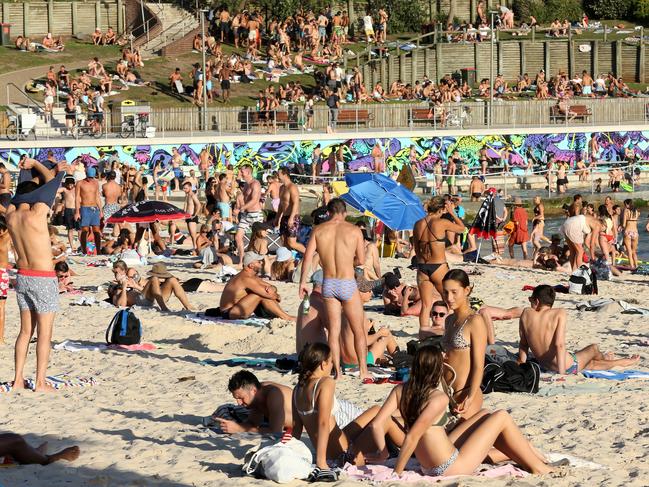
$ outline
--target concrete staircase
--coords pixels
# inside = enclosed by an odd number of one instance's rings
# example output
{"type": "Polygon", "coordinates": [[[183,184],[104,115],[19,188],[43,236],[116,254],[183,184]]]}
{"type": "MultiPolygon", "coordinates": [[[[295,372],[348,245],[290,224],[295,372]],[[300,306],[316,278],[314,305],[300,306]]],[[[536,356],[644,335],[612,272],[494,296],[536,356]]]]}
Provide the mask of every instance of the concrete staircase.
{"type": "Polygon", "coordinates": [[[158,35],[152,38],[139,49],[144,58],[150,58],[159,54],[165,46],[168,46],[181,39],[189,33],[199,27],[199,22],[192,13],[175,5],[170,4],[146,3],[147,8],[151,10],[157,17],[162,25],[158,35]]]}
{"type": "Polygon", "coordinates": [[[7,104],[8,112],[18,115],[36,115],[36,122],[33,128],[37,138],[48,137],[57,137],[66,133],[65,118],[65,112],[63,107],[55,107],[49,121],[46,121],[42,108],[36,108],[16,103],[7,104]]]}

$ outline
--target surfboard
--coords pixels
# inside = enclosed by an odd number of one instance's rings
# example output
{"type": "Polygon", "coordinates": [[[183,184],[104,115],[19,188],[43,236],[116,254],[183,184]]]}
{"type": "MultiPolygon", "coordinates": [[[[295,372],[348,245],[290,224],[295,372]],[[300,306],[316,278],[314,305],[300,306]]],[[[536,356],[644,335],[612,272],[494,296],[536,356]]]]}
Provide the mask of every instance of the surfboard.
{"type": "Polygon", "coordinates": [[[627,192],[633,192],[634,190],[632,185],[625,181],[621,181],[620,184],[620,188],[627,192]]]}

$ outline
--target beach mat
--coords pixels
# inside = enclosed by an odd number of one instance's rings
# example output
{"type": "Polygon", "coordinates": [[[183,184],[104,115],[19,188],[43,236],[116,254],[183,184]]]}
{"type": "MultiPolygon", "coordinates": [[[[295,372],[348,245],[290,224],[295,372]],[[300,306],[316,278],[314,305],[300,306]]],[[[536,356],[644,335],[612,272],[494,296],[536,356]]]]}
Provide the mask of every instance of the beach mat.
{"type": "Polygon", "coordinates": [[[149,351],[154,350],[158,347],[151,343],[144,343],[128,345],[124,345],[116,344],[108,345],[104,343],[97,343],[85,344],[68,340],[62,342],[57,344],[52,347],[56,350],[62,350],[71,352],[94,351],[114,350],[131,351],[149,351]]]}
{"type": "MultiPolygon", "coordinates": [[[[57,374],[59,375],[48,376],[46,382],[54,388],[59,389],[83,387],[89,387],[97,385],[98,381],[93,377],[81,377],[68,374],[57,374]]],[[[0,384],[0,392],[9,392],[12,390],[13,386],[12,382],[4,382],[0,384]]],[[[28,389],[33,390],[35,386],[35,380],[30,378],[31,379],[25,379],[25,387],[28,389]]]]}
{"type": "Polygon", "coordinates": [[[582,370],[581,374],[588,378],[594,378],[611,380],[622,381],[629,379],[640,379],[649,380],[649,372],[644,371],[632,370],[615,371],[611,370],[604,370],[600,371],[596,370],[582,370]]]}
{"type": "Polygon", "coordinates": [[[238,319],[226,320],[220,317],[215,317],[207,316],[203,313],[190,313],[184,316],[187,320],[200,325],[212,325],[216,324],[221,325],[242,325],[263,327],[269,325],[270,320],[256,317],[252,317],[245,319],[238,319]]]}
{"type": "Polygon", "coordinates": [[[288,357],[283,357],[278,359],[272,358],[250,357],[236,357],[238,358],[224,359],[220,360],[206,359],[199,362],[201,365],[208,366],[248,367],[262,369],[270,369],[282,372],[287,372],[297,370],[298,362],[294,358],[288,357]]]}

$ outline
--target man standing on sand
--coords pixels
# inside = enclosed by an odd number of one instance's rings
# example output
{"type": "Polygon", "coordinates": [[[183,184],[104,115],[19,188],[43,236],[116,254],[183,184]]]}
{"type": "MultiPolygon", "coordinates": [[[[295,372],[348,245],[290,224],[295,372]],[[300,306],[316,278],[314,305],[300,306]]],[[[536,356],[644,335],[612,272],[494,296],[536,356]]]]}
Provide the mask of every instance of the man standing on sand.
{"type": "Polygon", "coordinates": [[[76,249],[74,245],[74,231],[79,229],[78,223],[75,219],[76,205],[75,201],[76,189],[75,185],[76,183],[74,177],[66,177],[64,180],[63,187],[58,190],[62,194],[64,206],[63,220],[67,231],[70,248],[70,252],[75,252],[76,249]]]}
{"type": "Polygon", "coordinates": [[[48,214],[64,172],[54,177],[55,170],[49,170],[39,162],[32,159],[25,159],[19,167],[23,170],[34,170],[38,172],[46,184],[40,187],[32,180],[23,181],[16,189],[16,194],[8,208],[6,215],[7,225],[14,246],[18,271],[15,288],[21,321],[21,328],[16,341],[15,350],[15,370],[14,389],[24,389],[24,370],[29,344],[34,332],[37,331],[37,345],[36,349],[37,363],[35,391],[50,392],[56,390],[45,382],[50,351],[53,323],[58,307],[59,288],[54,268],[48,229],[48,214]]]}
{"type": "Polygon", "coordinates": [[[218,177],[217,193],[216,198],[216,207],[221,213],[222,220],[228,221],[232,221],[231,214],[231,187],[227,180],[227,175],[224,173],[220,173],[218,177]]]}
{"type": "Polygon", "coordinates": [[[172,147],[172,158],[171,160],[174,177],[173,182],[174,180],[174,190],[177,191],[180,189],[180,181],[183,177],[183,172],[181,168],[183,161],[182,157],[178,151],[176,147],[172,147]]]}
{"type": "Polygon", "coordinates": [[[252,433],[281,434],[285,428],[293,427],[292,404],[292,389],[284,385],[268,381],[260,382],[252,372],[245,370],[240,370],[231,377],[228,384],[228,390],[240,406],[244,406],[250,410],[250,415],[243,423],[217,417],[213,418],[219,425],[224,434],[247,432],[252,433]],[[267,425],[262,426],[267,421],[267,425]]]}
{"type": "MultiPolygon", "coordinates": [[[[104,198],[104,205],[103,210],[104,220],[106,221],[122,207],[119,203],[119,199],[122,193],[122,187],[116,181],[116,172],[113,169],[106,174],[106,182],[102,186],[102,194],[104,198]]],[[[113,229],[113,236],[118,236],[120,228],[119,224],[114,224],[113,229]]]]}
{"type": "Polygon", "coordinates": [[[543,368],[565,375],[576,374],[585,369],[596,370],[608,370],[614,367],[627,367],[639,363],[639,355],[634,355],[629,358],[617,358],[612,354],[602,354],[596,344],[592,344],[576,352],[567,351],[565,342],[566,328],[566,310],[561,308],[552,309],[556,294],[553,288],[548,285],[540,285],[535,288],[530,299],[531,307],[524,309],[520,319],[519,332],[520,338],[518,363],[525,363],[530,349],[543,368]]]}
{"type": "Polygon", "coordinates": [[[297,241],[300,224],[300,200],[298,187],[291,181],[289,169],[287,167],[283,167],[278,170],[278,175],[281,185],[279,194],[280,200],[279,208],[277,214],[274,224],[275,228],[279,224],[280,231],[285,247],[295,250],[303,254],[305,251],[305,247],[297,241]]]}
{"type": "Polygon", "coordinates": [[[248,164],[243,164],[239,170],[239,175],[245,184],[242,191],[243,203],[239,210],[239,224],[235,236],[235,240],[237,247],[238,256],[242,260],[244,252],[244,244],[243,240],[246,231],[252,228],[252,225],[257,222],[263,222],[264,218],[261,200],[261,185],[253,176],[253,172],[252,167],[248,164]]]}
{"type": "MultiPolygon", "coordinates": [[[[342,310],[352,331],[354,339],[354,347],[357,357],[367,357],[368,353],[366,336],[364,328],[364,312],[355,277],[355,266],[363,266],[365,258],[364,243],[361,230],[353,224],[346,222],[346,205],[343,200],[336,198],[331,200],[327,206],[329,220],[315,227],[307,245],[303,261],[299,289],[300,300],[308,293],[306,282],[314,253],[318,253],[324,274],[322,294],[326,306],[328,322],[328,344],[331,349],[336,379],[341,377],[340,344],[342,310]]],[[[360,360],[360,379],[369,377],[366,360],[360,360]]]]}
{"type": "Polygon", "coordinates": [[[185,220],[190,237],[192,241],[193,249],[197,252],[197,228],[201,207],[200,201],[192,189],[192,184],[190,180],[185,180],[182,185],[182,188],[185,194],[184,212],[187,213],[191,216],[185,220]]]}
{"type": "Polygon", "coordinates": [[[95,178],[96,176],[96,170],[93,166],[86,169],[86,178],[81,181],[76,185],[75,191],[75,220],[80,220],[81,233],[80,236],[81,250],[83,254],[87,254],[87,245],[86,245],[88,233],[91,230],[94,236],[95,247],[99,253],[101,246],[101,238],[100,221],[103,216],[103,212],[101,209],[101,202],[98,182],[95,178]]]}
{"type": "Polygon", "coordinates": [[[11,238],[7,227],[7,223],[4,215],[0,215],[0,345],[4,345],[5,311],[6,301],[10,287],[10,282],[8,270],[9,266],[8,252],[11,244],[11,238]]]}

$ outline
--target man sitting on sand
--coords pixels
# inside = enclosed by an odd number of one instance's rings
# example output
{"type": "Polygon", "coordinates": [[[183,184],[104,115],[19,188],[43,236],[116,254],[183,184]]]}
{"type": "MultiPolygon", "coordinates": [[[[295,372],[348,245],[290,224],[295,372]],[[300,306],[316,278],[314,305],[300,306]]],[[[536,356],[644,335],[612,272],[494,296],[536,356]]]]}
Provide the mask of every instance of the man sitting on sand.
{"type": "Polygon", "coordinates": [[[421,309],[421,299],[417,286],[411,286],[401,283],[399,277],[391,272],[384,274],[384,289],[382,295],[384,303],[384,314],[395,316],[419,316],[421,309]]]}
{"type": "Polygon", "coordinates": [[[222,293],[219,306],[221,317],[225,319],[246,319],[254,314],[261,318],[279,318],[284,320],[295,321],[295,317],[289,315],[283,311],[279,304],[281,300],[276,288],[257,276],[262,267],[265,256],[249,251],[244,254],[242,263],[244,268],[229,280],[222,293]]]}
{"type": "Polygon", "coordinates": [[[433,303],[431,311],[431,316],[430,327],[424,328],[420,328],[419,333],[419,339],[423,339],[430,336],[439,336],[444,335],[446,318],[448,317],[449,313],[448,307],[444,301],[438,300],[433,303]]]}
{"type": "Polygon", "coordinates": [[[36,448],[30,446],[21,435],[10,433],[0,434],[0,466],[7,460],[12,460],[21,465],[35,464],[48,465],[60,460],[74,461],[80,456],[80,450],[78,446],[74,446],[66,448],[56,453],[51,454],[47,454],[47,441],[36,448]]]}
{"type": "Polygon", "coordinates": [[[520,318],[519,331],[520,335],[519,354],[518,363],[525,363],[530,349],[543,368],[563,374],[576,374],[583,369],[598,370],[608,370],[614,367],[626,367],[636,364],[639,360],[639,355],[634,355],[629,358],[617,358],[612,354],[602,354],[597,345],[592,344],[576,352],[566,350],[565,336],[566,332],[566,309],[552,309],[555,298],[555,291],[550,285],[541,285],[536,287],[530,298],[531,308],[525,308],[520,318]]]}
{"type": "Polygon", "coordinates": [[[230,420],[217,417],[213,418],[219,425],[223,433],[229,434],[245,432],[260,433],[277,433],[281,434],[284,429],[293,427],[292,406],[292,389],[284,385],[268,381],[260,382],[254,374],[246,370],[240,370],[229,379],[228,388],[238,405],[244,406],[250,410],[250,414],[246,420],[240,423],[230,420]]]}

